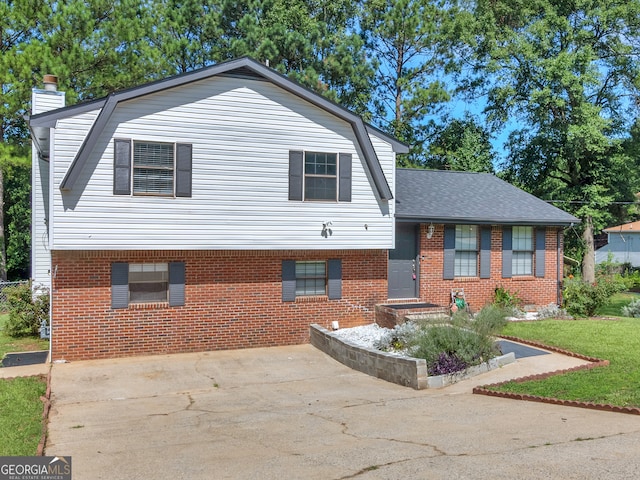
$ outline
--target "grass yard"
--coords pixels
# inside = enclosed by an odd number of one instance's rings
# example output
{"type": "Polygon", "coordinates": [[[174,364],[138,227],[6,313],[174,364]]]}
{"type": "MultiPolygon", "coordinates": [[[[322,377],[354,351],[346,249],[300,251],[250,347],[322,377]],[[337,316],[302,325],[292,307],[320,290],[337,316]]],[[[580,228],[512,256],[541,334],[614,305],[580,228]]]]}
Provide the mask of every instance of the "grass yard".
{"type": "MultiPolygon", "coordinates": [[[[42,414],[44,405],[40,399],[46,392],[46,379],[41,377],[23,377],[10,379],[0,379],[0,456],[31,456],[36,454],[38,445],[42,434],[43,424],[42,414]]],[[[3,313],[0,317],[0,360],[4,357],[6,353],[13,352],[45,350],[49,348],[49,341],[32,337],[14,338],[5,334],[2,327],[8,315],[3,313]]]]}
{"type": "Polygon", "coordinates": [[[613,296],[608,304],[598,309],[597,314],[599,316],[621,316],[623,307],[628,305],[632,301],[640,298],[640,294],[631,292],[623,292],[625,293],[620,293],[613,296]]]}
{"type": "Polygon", "coordinates": [[[8,314],[2,314],[0,317],[0,360],[4,357],[6,353],[13,352],[35,351],[42,350],[48,350],[49,346],[48,340],[44,340],[37,337],[14,338],[9,336],[4,333],[3,328],[4,323],[8,317],[8,314]]]}
{"type": "Polygon", "coordinates": [[[46,379],[39,377],[22,377],[11,379],[4,379],[0,381],[0,437],[0,456],[32,456],[36,454],[38,445],[42,434],[43,424],[43,404],[40,399],[46,392],[46,379]]]}
{"type": "MultiPolygon", "coordinates": [[[[640,319],[619,317],[615,319],[545,320],[534,322],[512,322],[501,333],[525,339],[533,340],[593,357],[610,360],[610,366],[560,375],[543,380],[518,384],[511,381],[495,390],[557,398],[610,404],[618,406],[640,407],[640,319]]],[[[627,299],[616,299],[619,308],[628,302],[627,299]]]]}

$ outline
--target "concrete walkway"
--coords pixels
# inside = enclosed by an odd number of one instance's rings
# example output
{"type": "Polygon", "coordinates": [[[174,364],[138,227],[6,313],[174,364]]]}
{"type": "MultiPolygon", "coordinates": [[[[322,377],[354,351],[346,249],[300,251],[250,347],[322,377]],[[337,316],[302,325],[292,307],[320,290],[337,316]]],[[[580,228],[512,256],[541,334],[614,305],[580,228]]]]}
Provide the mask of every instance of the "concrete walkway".
{"type": "Polygon", "coordinates": [[[309,345],[55,364],[52,371],[52,406],[46,455],[72,455],[74,478],[83,479],[353,479],[632,479],[640,473],[640,417],[628,415],[497,398],[470,394],[474,386],[576,365],[582,361],[556,354],[520,359],[516,363],[440,390],[412,390],[350,370],[309,345]]]}

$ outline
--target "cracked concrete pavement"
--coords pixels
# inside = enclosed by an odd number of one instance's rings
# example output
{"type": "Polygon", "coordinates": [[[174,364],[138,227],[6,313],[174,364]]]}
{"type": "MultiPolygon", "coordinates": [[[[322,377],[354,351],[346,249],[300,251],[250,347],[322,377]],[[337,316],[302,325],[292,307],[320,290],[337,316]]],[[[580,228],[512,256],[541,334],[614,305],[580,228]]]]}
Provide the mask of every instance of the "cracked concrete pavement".
{"type": "Polygon", "coordinates": [[[118,359],[55,364],[52,368],[52,404],[46,455],[72,455],[74,478],[81,479],[363,479],[636,479],[640,470],[640,416],[510,400],[470,394],[474,386],[575,365],[581,361],[555,354],[529,358],[443,389],[415,391],[355,372],[308,345],[118,359]]]}

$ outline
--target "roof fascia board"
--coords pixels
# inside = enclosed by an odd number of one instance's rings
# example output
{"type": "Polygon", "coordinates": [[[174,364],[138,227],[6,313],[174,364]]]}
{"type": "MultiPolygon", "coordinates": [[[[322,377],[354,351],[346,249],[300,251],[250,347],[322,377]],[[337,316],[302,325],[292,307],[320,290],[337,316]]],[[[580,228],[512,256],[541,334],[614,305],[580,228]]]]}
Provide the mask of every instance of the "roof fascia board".
{"type": "Polygon", "coordinates": [[[83,165],[86,161],[91,151],[95,146],[99,137],[99,133],[103,130],[107,123],[118,102],[114,96],[109,96],[107,100],[98,116],[94,122],[88,134],[85,138],[73,162],[67,171],[60,185],[60,190],[71,190],[79,176],[83,165]]]}
{"type": "Polygon", "coordinates": [[[575,225],[581,222],[579,219],[575,218],[575,221],[559,221],[557,220],[553,221],[537,219],[528,220],[524,219],[485,219],[463,218],[439,217],[428,217],[408,216],[396,215],[396,220],[400,222],[417,222],[426,223],[449,224],[484,225],[500,225],[523,226],[558,226],[567,227],[575,225]]]}
{"type": "Polygon", "coordinates": [[[399,153],[404,154],[409,152],[409,146],[379,129],[369,124],[365,124],[366,128],[368,132],[377,136],[381,136],[384,140],[390,143],[395,153],[399,153]]]}
{"type": "Polygon", "coordinates": [[[87,158],[96,143],[101,131],[107,123],[118,103],[204,79],[244,67],[251,69],[280,87],[327,111],[351,124],[371,172],[376,187],[382,199],[391,200],[393,196],[368,134],[364,123],[360,117],[304,87],[293,82],[284,76],[254,60],[245,57],[219,64],[200,70],[173,77],[115,93],[109,96],[63,180],[60,188],[66,190],[72,189],[87,158]]]}
{"type": "Polygon", "coordinates": [[[102,108],[106,102],[108,97],[103,98],[80,104],[59,108],[31,116],[28,121],[32,127],[40,127],[55,128],[57,120],[88,112],[102,108]]]}

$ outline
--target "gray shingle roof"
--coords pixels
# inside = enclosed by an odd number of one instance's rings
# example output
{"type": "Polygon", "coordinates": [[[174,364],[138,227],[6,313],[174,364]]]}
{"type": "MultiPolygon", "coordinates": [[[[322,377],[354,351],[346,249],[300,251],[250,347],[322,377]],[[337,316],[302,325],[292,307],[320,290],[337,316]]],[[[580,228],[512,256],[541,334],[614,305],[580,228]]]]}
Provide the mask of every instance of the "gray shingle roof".
{"type": "Polygon", "coordinates": [[[396,186],[396,219],[414,220],[444,223],[492,224],[569,226],[580,222],[577,218],[506,182],[491,174],[451,171],[408,169],[397,169],[396,186]]]}

